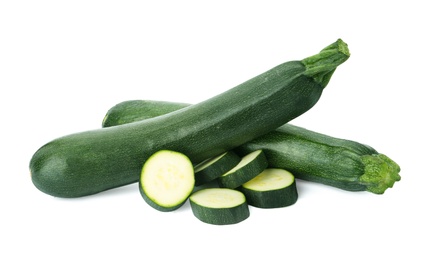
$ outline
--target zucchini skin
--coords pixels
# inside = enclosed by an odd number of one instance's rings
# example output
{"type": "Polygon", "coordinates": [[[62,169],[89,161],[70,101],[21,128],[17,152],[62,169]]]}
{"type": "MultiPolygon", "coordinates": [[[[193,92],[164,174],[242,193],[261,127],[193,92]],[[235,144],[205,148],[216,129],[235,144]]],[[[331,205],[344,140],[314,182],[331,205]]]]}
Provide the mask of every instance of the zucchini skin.
{"type": "MultiPolygon", "coordinates": [[[[350,191],[367,191],[377,194],[383,194],[387,188],[393,187],[394,183],[400,180],[400,167],[393,161],[370,146],[354,141],[329,136],[290,124],[285,124],[277,129],[235,148],[234,151],[243,156],[253,151],[262,149],[265,153],[269,166],[273,168],[281,168],[292,172],[296,178],[319,183],[350,191]]],[[[150,106],[154,106],[157,111],[161,108],[156,108],[166,104],[145,100],[131,101],[135,107],[144,107],[151,110],[150,106]]],[[[176,104],[178,110],[185,107],[185,103],[171,103],[170,109],[174,109],[176,104]]],[[[137,120],[147,111],[138,109],[135,111],[137,120]]],[[[134,115],[129,113],[127,123],[133,122],[134,115]]],[[[123,109],[130,104],[123,102],[119,108],[123,109]]],[[[106,117],[111,117],[109,110],[106,117]]]]}
{"type": "Polygon", "coordinates": [[[336,67],[348,59],[349,55],[346,44],[339,40],[325,49],[324,63],[319,57],[320,53],[300,61],[289,61],[273,68],[221,94],[202,102],[171,113],[138,122],[77,133],[57,138],[38,149],[30,160],[30,171],[33,184],[41,191],[56,197],[79,197],[89,195],[138,181],[142,164],[154,153],[163,149],[176,151],[184,154],[196,163],[230,150],[270,131],[303,114],[316,104],[336,67]],[[317,59],[317,66],[313,65],[317,59]]]}

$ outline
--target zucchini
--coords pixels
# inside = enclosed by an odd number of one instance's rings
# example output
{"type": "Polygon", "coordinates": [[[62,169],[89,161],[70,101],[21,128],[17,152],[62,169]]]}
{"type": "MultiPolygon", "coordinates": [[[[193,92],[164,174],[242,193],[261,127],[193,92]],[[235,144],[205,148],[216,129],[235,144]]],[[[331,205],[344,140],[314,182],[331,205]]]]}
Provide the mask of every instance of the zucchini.
{"type": "Polygon", "coordinates": [[[56,197],[77,197],[94,194],[105,190],[129,184],[138,181],[143,163],[153,154],[160,150],[172,150],[185,154],[194,164],[227,151],[269,132],[306,112],[316,104],[334,72],[339,65],[348,59],[349,53],[347,46],[342,40],[338,40],[317,54],[299,61],[289,61],[275,67],[227,91],[207,100],[174,112],[142,121],[72,134],[55,139],[39,148],[32,157],[29,165],[33,184],[41,191],[56,197]]]}
{"type": "Polygon", "coordinates": [[[245,220],[250,216],[249,208],[244,194],[236,190],[225,188],[207,188],[194,192],[189,199],[192,211],[195,217],[205,223],[217,225],[224,225],[235,224],[245,220]]]}
{"type": "Polygon", "coordinates": [[[371,147],[357,142],[332,137],[314,132],[292,125],[286,124],[278,129],[247,143],[240,146],[235,149],[239,154],[246,154],[251,151],[258,149],[264,150],[270,166],[274,168],[280,168],[285,169],[293,173],[296,178],[320,183],[351,191],[368,191],[377,194],[383,194],[387,188],[393,187],[394,183],[402,178],[399,176],[400,169],[399,165],[383,154],[381,154],[371,147]]]}
{"type": "MultiPolygon", "coordinates": [[[[373,147],[353,141],[329,136],[290,124],[285,125],[235,149],[241,155],[263,148],[270,167],[275,168],[280,168],[290,171],[296,178],[324,184],[349,191],[366,191],[381,195],[389,188],[393,187],[394,183],[401,179],[399,165],[385,155],[378,153],[373,147]]],[[[138,106],[149,104],[148,109],[158,109],[166,103],[153,102],[145,100],[132,101],[138,106]]],[[[134,114],[130,114],[126,123],[134,122],[147,112],[143,110],[136,110],[134,114]]],[[[169,107],[180,109],[185,108],[183,103],[171,103],[169,107]]],[[[105,117],[111,117],[110,111],[105,117]]]]}
{"type": "Polygon", "coordinates": [[[244,183],[252,179],[261,173],[268,165],[266,158],[262,150],[257,150],[250,153],[244,156],[238,164],[233,168],[219,177],[218,180],[220,187],[229,188],[233,189],[238,187],[244,183]]]}
{"type": "Polygon", "coordinates": [[[215,180],[222,175],[237,165],[241,160],[241,159],[237,154],[232,151],[228,151],[213,158],[208,159],[202,162],[195,166],[194,171],[195,169],[195,187],[215,180]]]}
{"type": "Polygon", "coordinates": [[[187,156],[178,152],[166,150],[161,150],[152,155],[144,164],[140,177],[139,184],[139,190],[143,198],[149,205],[158,210],[166,212],[175,210],[183,205],[193,190],[195,181],[193,165],[187,156]]]}
{"type": "Polygon", "coordinates": [[[239,190],[244,194],[249,205],[261,208],[277,208],[289,206],[295,204],[298,198],[298,194],[296,186],[295,177],[289,172],[283,169],[267,168],[256,177],[240,186],[239,190]]]}

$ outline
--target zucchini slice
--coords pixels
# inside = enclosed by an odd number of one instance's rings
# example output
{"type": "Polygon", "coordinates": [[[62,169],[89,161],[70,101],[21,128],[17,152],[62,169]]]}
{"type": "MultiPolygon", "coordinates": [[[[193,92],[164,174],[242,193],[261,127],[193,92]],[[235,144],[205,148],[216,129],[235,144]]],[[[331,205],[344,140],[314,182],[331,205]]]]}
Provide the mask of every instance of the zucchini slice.
{"type": "Polygon", "coordinates": [[[143,198],[149,205],[158,210],[163,211],[172,211],[182,206],[193,191],[195,180],[193,166],[188,157],[181,153],[174,151],[166,150],[162,150],[155,153],[145,162],[140,176],[139,185],[140,192],[143,198]]]}
{"type": "Polygon", "coordinates": [[[252,179],[262,172],[268,165],[268,163],[264,153],[262,150],[257,150],[244,156],[238,164],[233,168],[218,178],[220,187],[229,188],[233,189],[238,187],[244,183],[252,179]]]}
{"type": "Polygon", "coordinates": [[[239,191],[226,188],[206,188],[193,193],[189,199],[192,211],[195,217],[205,223],[219,225],[236,224],[248,218],[250,214],[247,202],[244,194],[239,191]]]}
{"type": "Polygon", "coordinates": [[[213,158],[208,159],[200,163],[195,166],[195,186],[198,186],[207,183],[216,179],[237,165],[241,161],[241,157],[232,151],[228,151],[213,158]]]}
{"type": "Polygon", "coordinates": [[[239,189],[245,195],[249,205],[261,208],[277,208],[289,206],[295,204],[298,198],[298,194],[294,175],[287,170],[275,168],[268,168],[251,180],[243,184],[239,189]]]}

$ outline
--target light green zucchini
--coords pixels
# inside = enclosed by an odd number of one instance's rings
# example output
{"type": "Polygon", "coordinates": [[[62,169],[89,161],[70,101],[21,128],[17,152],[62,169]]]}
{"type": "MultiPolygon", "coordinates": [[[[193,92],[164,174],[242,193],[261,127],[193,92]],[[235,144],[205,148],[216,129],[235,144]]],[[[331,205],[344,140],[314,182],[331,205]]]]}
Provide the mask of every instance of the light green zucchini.
{"type": "Polygon", "coordinates": [[[76,133],[55,139],[39,148],[32,157],[29,165],[33,184],[41,191],[56,197],[77,197],[89,195],[138,181],[143,163],[153,154],[160,150],[172,150],[185,154],[194,164],[232,149],[271,131],[306,112],[316,104],[337,67],[348,59],[349,53],[347,46],[342,40],[338,40],[317,54],[299,61],[290,61],[277,66],[227,91],[207,100],[174,112],[150,119],[128,124],[76,133]]]}

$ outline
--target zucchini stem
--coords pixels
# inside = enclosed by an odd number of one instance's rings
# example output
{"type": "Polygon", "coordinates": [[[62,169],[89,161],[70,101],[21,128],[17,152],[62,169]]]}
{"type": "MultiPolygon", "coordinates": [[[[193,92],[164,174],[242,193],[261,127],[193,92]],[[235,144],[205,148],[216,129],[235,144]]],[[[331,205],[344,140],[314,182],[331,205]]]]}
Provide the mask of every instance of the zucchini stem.
{"type": "Polygon", "coordinates": [[[399,175],[400,169],[399,165],[392,160],[388,157],[383,154],[373,154],[371,155],[363,155],[361,159],[365,167],[365,173],[359,178],[360,182],[366,186],[366,190],[373,193],[378,194],[383,194],[386,189],[393,187],[394,183],[400,180],[401,176],[399,175]]]}
{"type": "Polygon", "coordinates": [[[304,74],[311,77],[315,79],[315,81],[322,84],[323,88],[327,85],[332,75],[337,67],[344,62],[350,57],[350,53],[347,44],[340,39],[337,40],[337,41],[323,49],[317,54],[306,58],[301,61],[305,65],[306,69],[304,74]]]}

